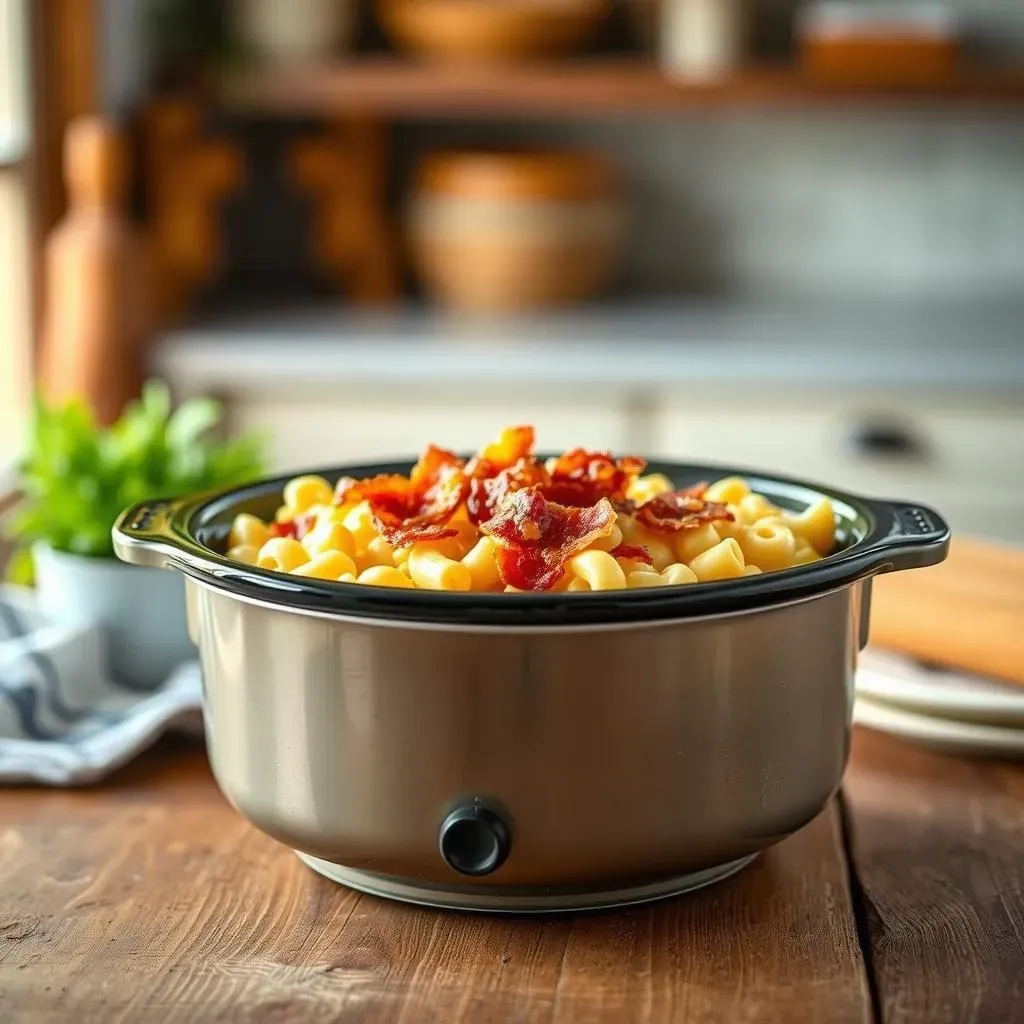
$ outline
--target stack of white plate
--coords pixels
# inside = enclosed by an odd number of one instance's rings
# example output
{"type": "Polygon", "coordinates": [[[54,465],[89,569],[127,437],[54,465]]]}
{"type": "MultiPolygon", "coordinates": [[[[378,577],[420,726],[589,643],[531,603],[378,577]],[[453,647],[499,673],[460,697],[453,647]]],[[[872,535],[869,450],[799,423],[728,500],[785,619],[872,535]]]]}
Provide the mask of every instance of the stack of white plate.
{"type": "Polygon", "coordinates": [[[937,748],[963,753],[1001,757],[1024,757],[1024,686],[935,669],[889,653],[869,649],[861,655],[857,675],[857,696],[854,715],[856,724],[937,748]]]}

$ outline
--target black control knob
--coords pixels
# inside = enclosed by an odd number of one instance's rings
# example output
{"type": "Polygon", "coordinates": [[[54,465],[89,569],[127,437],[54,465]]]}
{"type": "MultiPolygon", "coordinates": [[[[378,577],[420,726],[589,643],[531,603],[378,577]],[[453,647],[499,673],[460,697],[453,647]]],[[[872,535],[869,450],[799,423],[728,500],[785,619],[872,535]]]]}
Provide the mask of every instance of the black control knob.
{"type": "Polygon", "coordinates": [[[478,800],[454,809],[446,818],[439,831],[439,849],[444,860],[454,870],[467,876],[484,876],[498,869],[507,859],[511,846],[511,836],[509,826],[498,813],[478,800]]]}

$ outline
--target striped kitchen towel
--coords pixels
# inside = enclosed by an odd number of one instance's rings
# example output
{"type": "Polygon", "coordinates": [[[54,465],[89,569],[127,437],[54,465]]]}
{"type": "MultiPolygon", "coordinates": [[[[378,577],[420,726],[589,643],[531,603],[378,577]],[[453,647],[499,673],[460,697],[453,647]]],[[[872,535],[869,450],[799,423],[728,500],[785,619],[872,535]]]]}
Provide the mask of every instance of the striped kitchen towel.
{"type": "Polygon", "coordinates": [[[98,626],[54,622],[39,610],[32,590],[0,585],[0,784],[35,783],[64,786],[92,784],[119,768],[170,729],[201,730],[202,686],[198,663],[185,663],[156,689],[142,688],[114,678],[109,670],[104,631],[98,626]]]}

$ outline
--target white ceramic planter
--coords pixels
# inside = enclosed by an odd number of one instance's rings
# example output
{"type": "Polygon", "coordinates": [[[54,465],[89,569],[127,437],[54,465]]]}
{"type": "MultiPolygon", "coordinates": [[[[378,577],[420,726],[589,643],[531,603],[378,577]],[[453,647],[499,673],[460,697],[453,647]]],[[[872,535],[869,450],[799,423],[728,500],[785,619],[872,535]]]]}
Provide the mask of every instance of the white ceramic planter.
{"type": "Polygon", "coordinates": [[[235,29],[245,48],[263,62],[280,64],[324,59],[352,46],[356,27],[356,0],[233,0],[232,9],[235,29]]]}
{"type": "Polygon", "coordinates": [[[116,559],[91,558],[58,552],[44,545],[37,545],[33,550],[37,588],[40,604],[45,613],[63,622],[95,622],[105,627],[110,641],[109,660],[114,673],[137,685],[158,686],[179,665],[197,656],[187,631],[184,582],[180,574],[128,565],[116,559]]]}

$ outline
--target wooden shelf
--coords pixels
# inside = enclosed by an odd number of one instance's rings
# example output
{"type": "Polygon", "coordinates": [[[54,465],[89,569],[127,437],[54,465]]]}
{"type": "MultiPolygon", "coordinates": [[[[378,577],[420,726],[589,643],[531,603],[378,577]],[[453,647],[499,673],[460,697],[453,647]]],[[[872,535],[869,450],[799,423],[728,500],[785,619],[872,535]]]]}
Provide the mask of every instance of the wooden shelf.
{"type": "Polygon", "coordinates": [[[493,68],[444,67],[389,58],[363,59],[349,63],[252,74],[220,80],[216,87],[217,98],[226,107],[239,112],[275,114],[324,114],[344,109],[391,117],[448,117],[474,115],[520,117],[609,116],[748,106],[802,106],[837,104],[885,106],[935,104],[1024,105],[1024,68],[966,70],[948,83],[920,85],[844,84],[813,80],[786,66],[752,67],[719,83],[686,85],[671,82],[648,60],[595,60],[544,66],[493,68]]]}

